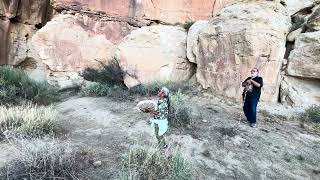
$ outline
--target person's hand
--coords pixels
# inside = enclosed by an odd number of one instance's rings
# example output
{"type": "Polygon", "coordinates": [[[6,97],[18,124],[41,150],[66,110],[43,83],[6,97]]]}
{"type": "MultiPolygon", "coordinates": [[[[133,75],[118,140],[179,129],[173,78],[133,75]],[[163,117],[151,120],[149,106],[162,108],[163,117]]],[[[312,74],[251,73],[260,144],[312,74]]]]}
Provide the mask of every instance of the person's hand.
{"type": "Polygon", "coordinates": [[[148,113],[152,111],[148,108],[144,109],[141,109],[142,112],[147,113],[148,113]]]}
{"type": "Polygon", "coordinates": [[[159,111],[152,111],[153,116],[154,115],[158,115],[159,113],[159,111]]]}
{"type": "Polygon", "coordinates": [[[251,84],[252,83],[251,79],[249,79],[245,82],[248,84],[251,84]]]}

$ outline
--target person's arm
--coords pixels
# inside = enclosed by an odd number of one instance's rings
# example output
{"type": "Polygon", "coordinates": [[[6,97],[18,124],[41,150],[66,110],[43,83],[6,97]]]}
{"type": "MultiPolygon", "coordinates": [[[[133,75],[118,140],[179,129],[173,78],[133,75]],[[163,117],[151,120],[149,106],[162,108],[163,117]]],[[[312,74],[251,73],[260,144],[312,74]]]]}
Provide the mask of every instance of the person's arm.
{"type": "Polygon", "coordinates": [[[245,87],[246,85],[251,83],[250,80],[250,78],[248,78],[243,82],[242,83],[242,87],[245,87]]]}
{"type": "Polygon", "coordinates": [[[260,78],[256,81],[252,79],[250,80],[253,85],[257,87],[261,87],[262,85],[262,77],[260,80],[260,78]]]}

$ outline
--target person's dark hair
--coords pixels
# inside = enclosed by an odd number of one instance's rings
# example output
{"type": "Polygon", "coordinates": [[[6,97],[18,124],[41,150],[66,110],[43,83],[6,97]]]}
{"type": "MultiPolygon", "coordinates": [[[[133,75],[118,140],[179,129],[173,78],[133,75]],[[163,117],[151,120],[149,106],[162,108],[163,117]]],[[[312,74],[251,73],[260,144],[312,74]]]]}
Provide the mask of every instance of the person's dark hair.
{"type": "Polygon", "coordinates": [[[251,68],[257,70],[258,74],[259,73],[259,69],[257,68],[251,68]]]}

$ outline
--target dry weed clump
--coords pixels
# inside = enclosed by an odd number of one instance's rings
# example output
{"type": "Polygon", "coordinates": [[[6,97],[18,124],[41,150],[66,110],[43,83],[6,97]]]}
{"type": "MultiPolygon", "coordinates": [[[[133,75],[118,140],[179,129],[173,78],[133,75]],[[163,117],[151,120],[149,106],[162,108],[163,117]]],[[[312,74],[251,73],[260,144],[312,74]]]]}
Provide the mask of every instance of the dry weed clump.
{"type": "Polygon", "coordinates": [[[10,134],[15,134],[23,136],[37,137],[42,136],[49,134],[55,134],[59,132],[60,128],[57,122],[57,118],[58,114],[56,110],[51,106],[47,107],[34,105],[30,103],[19,106],[0,106],[0,134],[3,138],[3,133],[10,134]]]}
{"type": "Polygon", "coordinates": [[[130,149],[129,153],[125,156],[122,163],[123,167],[120,175],[120,179],[125,180],[151,179],[174,180],[187,180],[192,179],[192,167],[190,162],[178,151],[173,152],[170,156],[165,155],[161,150],[152,147],[148,147],[138,146],[130,149]]]}
{"type": "Polygon", "coordinates": [[[83,170],[89,165],[89,154],[85,151],[81,149],[70,144],[71,143],[48,138],[40,139],[39,138],[33,139],[17,138],[9,141],[14,148],[14,154],[14,158],[8,161],[3,168],[0,169],[0,179],[31,179],[79,179],[78,174],[83,170]]]}

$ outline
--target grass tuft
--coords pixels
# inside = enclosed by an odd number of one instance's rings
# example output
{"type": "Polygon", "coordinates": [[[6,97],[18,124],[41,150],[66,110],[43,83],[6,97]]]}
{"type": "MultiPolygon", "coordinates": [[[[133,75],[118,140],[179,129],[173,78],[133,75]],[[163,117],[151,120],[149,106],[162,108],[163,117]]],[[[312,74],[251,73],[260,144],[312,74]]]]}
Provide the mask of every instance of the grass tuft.
{"type": "Polygon", "coordinates": [[[61,130],[57,123],[57,111],[52,108],[54,107],[48,107],[33,105],[31,103],[19,106],[0,106],[0,135],[10,134],[13,135],[18,135],[32,137],[36,137],[43,136],[49,134],[56,134],[61,130]]]}
{"type": "Polygon", "coordinates": [[[14,153],[13,159],[9,160],[4,167],[0,169],[0,179],[79,179],[78,174],[84,169],[89,166],[89,162],[90,158],[89,153],[77,147],[73,146],[68,142],[59,141],[54,139],[44,139],[16,139],[10,142],[14,149],[13,153],[14,153]]]}
{"type": "Polygon", "coordinates": [[[150,179],[177,180],[187,180],[192,179],[192,167],[190,162],[185,158],[182,155],[179,151],[174,152],[171,155],[167,156],[157,148],[147,147],[136,147],[131,149],[130,149],[129,153],[125,156],[122,162],[123,167],[120,176],[120,180],[127,180],[150,179]]]}

